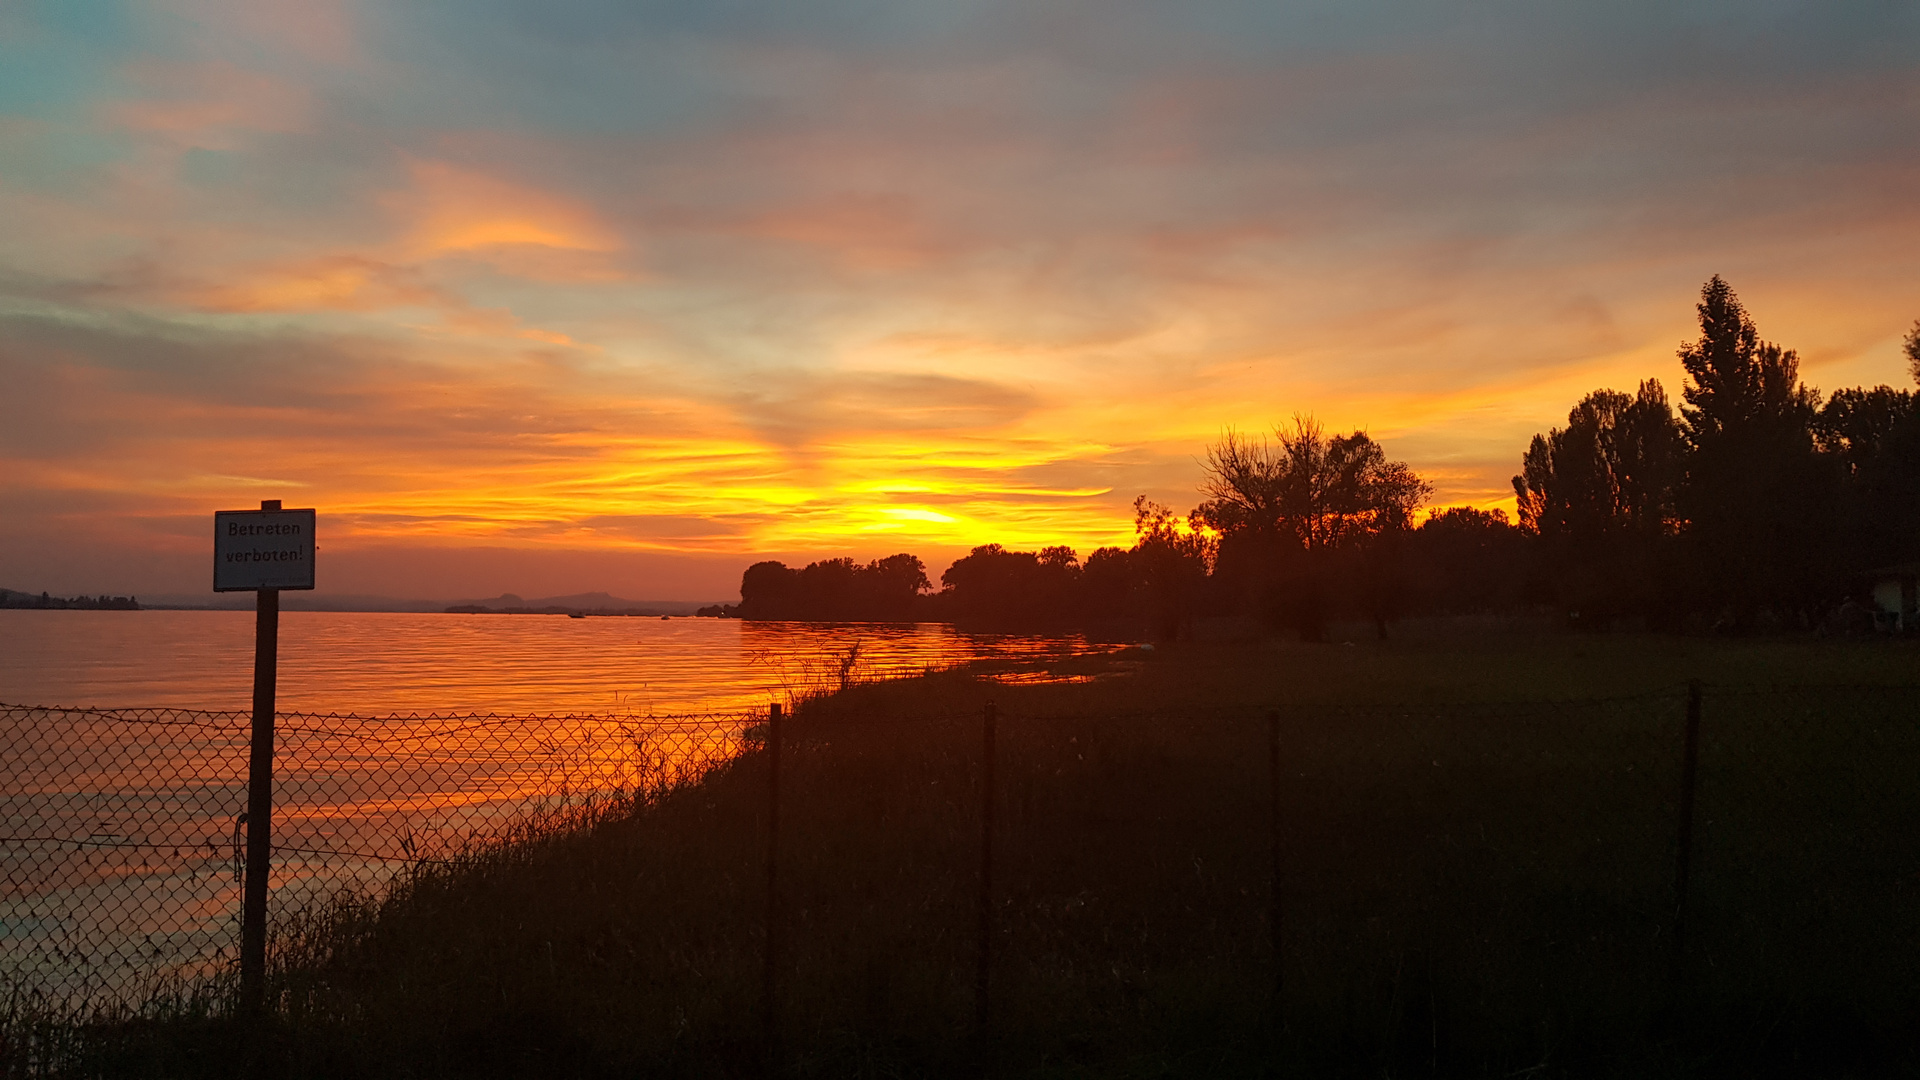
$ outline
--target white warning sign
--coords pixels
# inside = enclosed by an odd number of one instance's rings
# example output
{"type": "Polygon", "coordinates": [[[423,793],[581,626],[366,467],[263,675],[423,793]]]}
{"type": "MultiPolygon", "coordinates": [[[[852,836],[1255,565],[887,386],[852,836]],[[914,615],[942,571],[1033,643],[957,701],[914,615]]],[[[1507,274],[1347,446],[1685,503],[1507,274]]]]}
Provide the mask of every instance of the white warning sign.
{"type": "Polygon", "coordinates": [[[223,511],[215,512],[214,588],[216,592],[268,589],[314,590],[315,509],[294,509],[223,511]]]}

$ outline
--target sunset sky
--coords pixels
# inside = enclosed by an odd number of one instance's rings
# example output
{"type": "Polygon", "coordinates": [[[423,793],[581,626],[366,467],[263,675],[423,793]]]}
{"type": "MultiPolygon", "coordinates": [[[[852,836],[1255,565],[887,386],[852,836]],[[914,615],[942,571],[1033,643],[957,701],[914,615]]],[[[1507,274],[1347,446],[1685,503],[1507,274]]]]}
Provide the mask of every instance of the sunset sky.
{"type": "Polygon", "coordinates": [[[274,498],[319,509],[322,590],[439,598],[608,590],[630,598],[725,599],[748,561],[915,552],[937,573],[973,543],[1127,545],[1135,495],[1192,507],[1204,448],[1226,428],[1260,431],[1303,411],[1338,429],[1363,427],[1436,485],[1436,503],[1505,506],[1524,445],[1588,390],[1659,376],[1676,397],[1699,284],[1725,275],[1769,338],[1798,349],[1812,385],[1909,384],[1899,342],[1920,311],[1920,7],[1908,2],[1104,3],[828,0],[809,4],[297,0],[24,1],[0,6],[0,586],[60,592],[205,592],[211,575],[211,513],[274,498]]]}

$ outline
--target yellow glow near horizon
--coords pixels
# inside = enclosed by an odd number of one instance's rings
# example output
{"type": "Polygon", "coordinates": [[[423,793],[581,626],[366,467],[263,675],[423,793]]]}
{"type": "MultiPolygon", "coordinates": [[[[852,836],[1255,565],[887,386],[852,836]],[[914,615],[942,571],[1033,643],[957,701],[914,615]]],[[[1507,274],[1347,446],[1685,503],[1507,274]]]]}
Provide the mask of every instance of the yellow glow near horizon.
{"type": "Polygon", "coordinates": [[[1344,30],[1222,15],[1232,33],[1117,14],[1096,41],[987,11],[980,22],[1041,46],[984,52],[912,18],[868,42],[805,27],[811,16],[677,32],[674,14],[571,15],[566,33],[403,5],[375,19],[348,7],[197,1],[130,8],[123,34],[91,35],[27,11],[0,36],[0,63],[31,57],[0,121],[0,367],[8,392],[0,464],[0,585],[59,580],[98,592],[88,575],[164,552],[183,581],[207,512],[281,494],[326,509],[331,550],[379,552],[403,588],[410,550],[481,549],[686,568],[774,552],[784,558],[1132,544],[1136,495],[1184,512],[1198,503],[1204,451],[1228,429],[1257,434],[1306,412],[1334,431],[1364,429],[1436,486],[1435,504],[1513,509],[1509,482],[1527,445],[1587,392],[1658,376],[1679,399],[1675,344],[1696,334],[1693,299],[1711,273],[1733,282],[1767,337],[1798,349],[1813,385],[1909,385],[1900,338],[1914,318],[1916,208],[1903,151],[1912,74],[1831,49],[1794,81],[1723,71],[1753,92],[1703,95],[1669,65],[1564,64],[1571,92],[1540,96],[1539,68],[1461,58],[1578,55],[1598,42],[1671,40],[1662,19],[1635,8],[1612,36],[1589,22],[1470,20],[1422,45],[1363,12],[1344,30]],[[1749,132],[1723,147],[1686,136],[1697,131],[1749,132]],[[1463,107],[1423,110],[1434,93],[1463,107]]]}
{"type": "MultiPolygon", "coordinates": [[[[415,538],[427,532],[439,539],[486,543],[508,540],[531,546],[606,547],[667,551],[762,550],[830,550],[884,534],[889,542],[952,548],[982,544],[1131,543],[1131,519],[1115,517],[1102,500],[1110,489],[1049,487],[1010,480],[1006,455],[955,446],[881,452],[878,447],[849,448],[807,469],[807,484],[770,479],[790,469],[780,452],[738,441],[667,447],[650,441],[601,441],[590,460],[558,457],[519,463],[510,483],[489,483],[484,472],[441,474],[412,490],[337,494],[329,510],[352,539],[415,538]]],[[[1032,448],[1012,456],[1015,467],[1048,463],[1048,455],[1032,448]]]]}

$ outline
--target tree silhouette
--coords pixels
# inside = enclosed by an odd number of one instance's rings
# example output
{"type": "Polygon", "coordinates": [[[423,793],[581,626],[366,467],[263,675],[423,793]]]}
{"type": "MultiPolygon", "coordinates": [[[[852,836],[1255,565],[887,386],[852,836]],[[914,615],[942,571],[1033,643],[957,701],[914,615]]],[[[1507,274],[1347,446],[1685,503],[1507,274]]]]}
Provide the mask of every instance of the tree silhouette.
{"type": "Polygon", "coordinates": [[[1502,511],[1453,506],[1430,515],[1410,536],[1416,593],[1422,606],[1431,611],[1456,614],[1497,612],[1512,609],[1522,604],[1530,574],[1531,547],[1528,534],[1510,523],[1502,511]]]}
{"type": "Polygon", "coordinates": [[[1311,417],[1295,415],[1291,428],[1276,428],[1274,441],[1227,432],[1206,454],[1201,492],[1206,499],[1193,513],[1195,523],[1220,534],[1218,565],[1267,619],[1292,623],[1304,639],[1323,640],[1336,583],[1384,626],[1382,599],[1393,594],[1355,589],[1370,580],[1367,567],[1353,568],[1361,549],[1371,549],[1373,571],[1384,572],[1393,553],[1392,542],[1379,540],[1384,533],[1409,527],[1413,515],[1431,493],[1431,487],[1402,462],[1388,461],[1382,448],[1363,431],[1329,437],[1311,417]]]}
{"type": "Polygon", "coordinates": [[[944,591],[940,598],[952,615],[963,621],[988,624],[1060,624],[1076,614],[1076,590],[1080,569],[1073,549],[1056,545],[1037,552],[1011,551],[996,543],[974,547],[969,554],[951,564],[941,576],[944,591]]]}
{"type": "Polygon", "coordinates": [[[743,574],[738,615],[745,619],[843,621],[907,621],[916,617],[917,601],[930,586],[920,559],[909,554],[897,554],[862,565],[849,558],[820,560],[796,571],[777,561],[755,562],[743,574]]]}
{"type": "Polygon", "coordinates": [[[1192,618],[1195,602],[1207,578],[1213,554],[1212,541],[1197,528],[1180,529],[1180,518],[1169,508],[1141,495],[1134,501],[1136,542],[1129,559],[1130,566],[1148,598],[1153,635],[1165,641],[1178,637],[1182,626],[1192,618]]]}
{"type": "Polygon", "coordinates": [[[1819,404],[1819,393],[1799,383],[1797,353],[1760,340],[1755,324],[1725,281],[1716,275],[1703,286],[1698,311],[1701,338],[1683,345],[1677,353],[1687,373],[1681,431],[1690,451],[1681,501],[1694,558],[1692,573],[1697,602],[1719,610],[1734,624],[1748,623],[1760,610],[1805,607],[1820,587],[1822,524],[1832,509],[1825,501],[1813,447],[1812,421],[1819,404]]]}
{"type": "Polygon", "coordinates": [[[1521,474],[1513,478],[1521,527],[1544,536],[1596,537],[1627,533],[1665,533],[1676,523],[1676,494],[1682,471],[1680,434],[1664,391],[1658,380],[1645,380],[1633,396],[1609,389],[1593,391],[1570,411],[1567,428],[1536,436],[1524,457],[1521,474]]]}
{"type": "Polygon", "coordinates": [[[1658,574],[1665,540],[1678,529],[1677,496],[1682,473],[1683,443],[1665,392],[1657,380],[1645,380],[1633,396],[1609,389],[1593,391],[1570,411],[1566,428],[1534,436],[1513,483],[1521,528],[1540,538],[1547,578],[1540,589],[1589,624],[1631,612],[1654,614],[1664,595],[1658,574]]]}
{"type": "MultiPolygon", "coordinates": [[[[1567,427],[1533,437],[1513,482],[1519,517],[1540,571],[1533,593],[1600,616],[1636,611],[1655,617],[1690,611],[1727,630],[1793,623],[1807,625],[1849,597],[1857,599],[1871,571],[1920,557],[1920,393],[1883,387],[1839,389],[1822,405],[1821,394],[1801,382],[1796,352],[1765,340],[1732,288],[1717,274],[1702,286],[1696,310],[1701,334],[1677,350],[1686,375],[1677,422],[1657,381],[1643,382],[1633,398],[1607,389],[1590,394],[1571,410],[1567,427]]],[[[1920,382],[1920,320],[1902,342],[1914,378],[1920,382]]]]}
{"type": "Polygon", "coordinates": [[[1836,554],[1841,574],[1852,575],[1887,564],[1912,560],[1920,553],[1920,471],[1920,394],[1881,386],[1870,389],[1850,388],[1834,392],[1815,421],[1816,440],[1831,464],[1839,491],[1836,554]]]}
{"type": "Polygon", "coordinates": [[[900,553],[870,562],[856,576],[859,580],[863,605],[877,618],[893,621],[905,621],[913,618],[915,603],[932,587],[920,558],[910,554],[900,553]]]}
{"type": "Polygon", "coordinates": [[[1081,565],[1079,611],[1087,620],[1115,620],[1127,618],[1133,613],[1135,592],[1140,588],[1140,576],[1135,570],[1133,552],[1116,547],[1103,547],[1090,554],[1081,565]]]}
{"type": "Polygon", "coordinates": [[[1407,525],[1432,488],[1403,463],[1388,461],[1382,448],[1363,431],[1329,437],[1313,418],[1296,415],[1291,429],[1275,428],[1276,442],[1241,436],[1230,430],[1207,453],[1201,490],[1207,500],[1195,512],[1197,519],[1223,535],[1250,530],[1290,538],[1307,552],[1335,549],[1350,539],[1393,525],[1407,525]]]}

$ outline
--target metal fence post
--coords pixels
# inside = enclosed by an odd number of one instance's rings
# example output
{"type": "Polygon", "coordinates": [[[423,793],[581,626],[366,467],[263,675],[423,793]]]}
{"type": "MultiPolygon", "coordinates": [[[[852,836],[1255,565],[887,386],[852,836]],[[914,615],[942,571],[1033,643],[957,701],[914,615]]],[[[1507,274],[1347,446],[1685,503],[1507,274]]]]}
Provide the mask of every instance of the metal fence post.
{"type": "Polygon", "coordinates": [[[1697,783],[1699,733],[1702,709],[1702,685],[1699,679],[1689,680],[1685,723],[1679,817],[1678,849],[1676,866],[1674,931],[1671,961],[1670,981],[1677,986],[1682,967],[1686,933],[1686,913],[1692,849],[1695,794],[1697,783]]]}
{"type": "Polygon", "coordinates": [[[768,760],[768,843],[766,857],[766,888],[763,987],[763,1015],[766,1050],[770,1070],[778,1063],[779,1029],[777,1006],[779,938],[778,858],[779,854],[779,794],[782,704],[772,703],[769,710],[766,737],[768,760]]]}
{"type": "Polygon", "coordinates": [[[1270,778],[1269,834],[1271,862],[1269,920],[1270,944],[1273,968],[1272,1013],[1276,1026],[1282,1018],[1283,965],[1284,958],[1282,881],[1283,877],[1281,739],[1279,710],[1269,710],[1267,714],[1270,778]]]}
{"type": "MultiPolygon", "coordinates": [[[[278,589],[258,589],[256,596],[256,645],[246,821],[247,837],[246,869],[243,890],[241,963],[243,1007],[255,1014],[265,1006],[267,911],[271,864],[271,842],[277,665],[278,589]]],[[[277,501],[270,507],[263,502],[263,509],[278,509],[277,501]]]]}
{"type": "Polygon", "coordinates": [[[977,1034],[983,1041],[990,1021],[990,978],[992,962],[992,887],[995,784],[995,733],[998,707],[990,702],[984,706],[981,776],[981,838],[978,906],[978,948],[975,993],[975,1025],[977,1034]]]}

